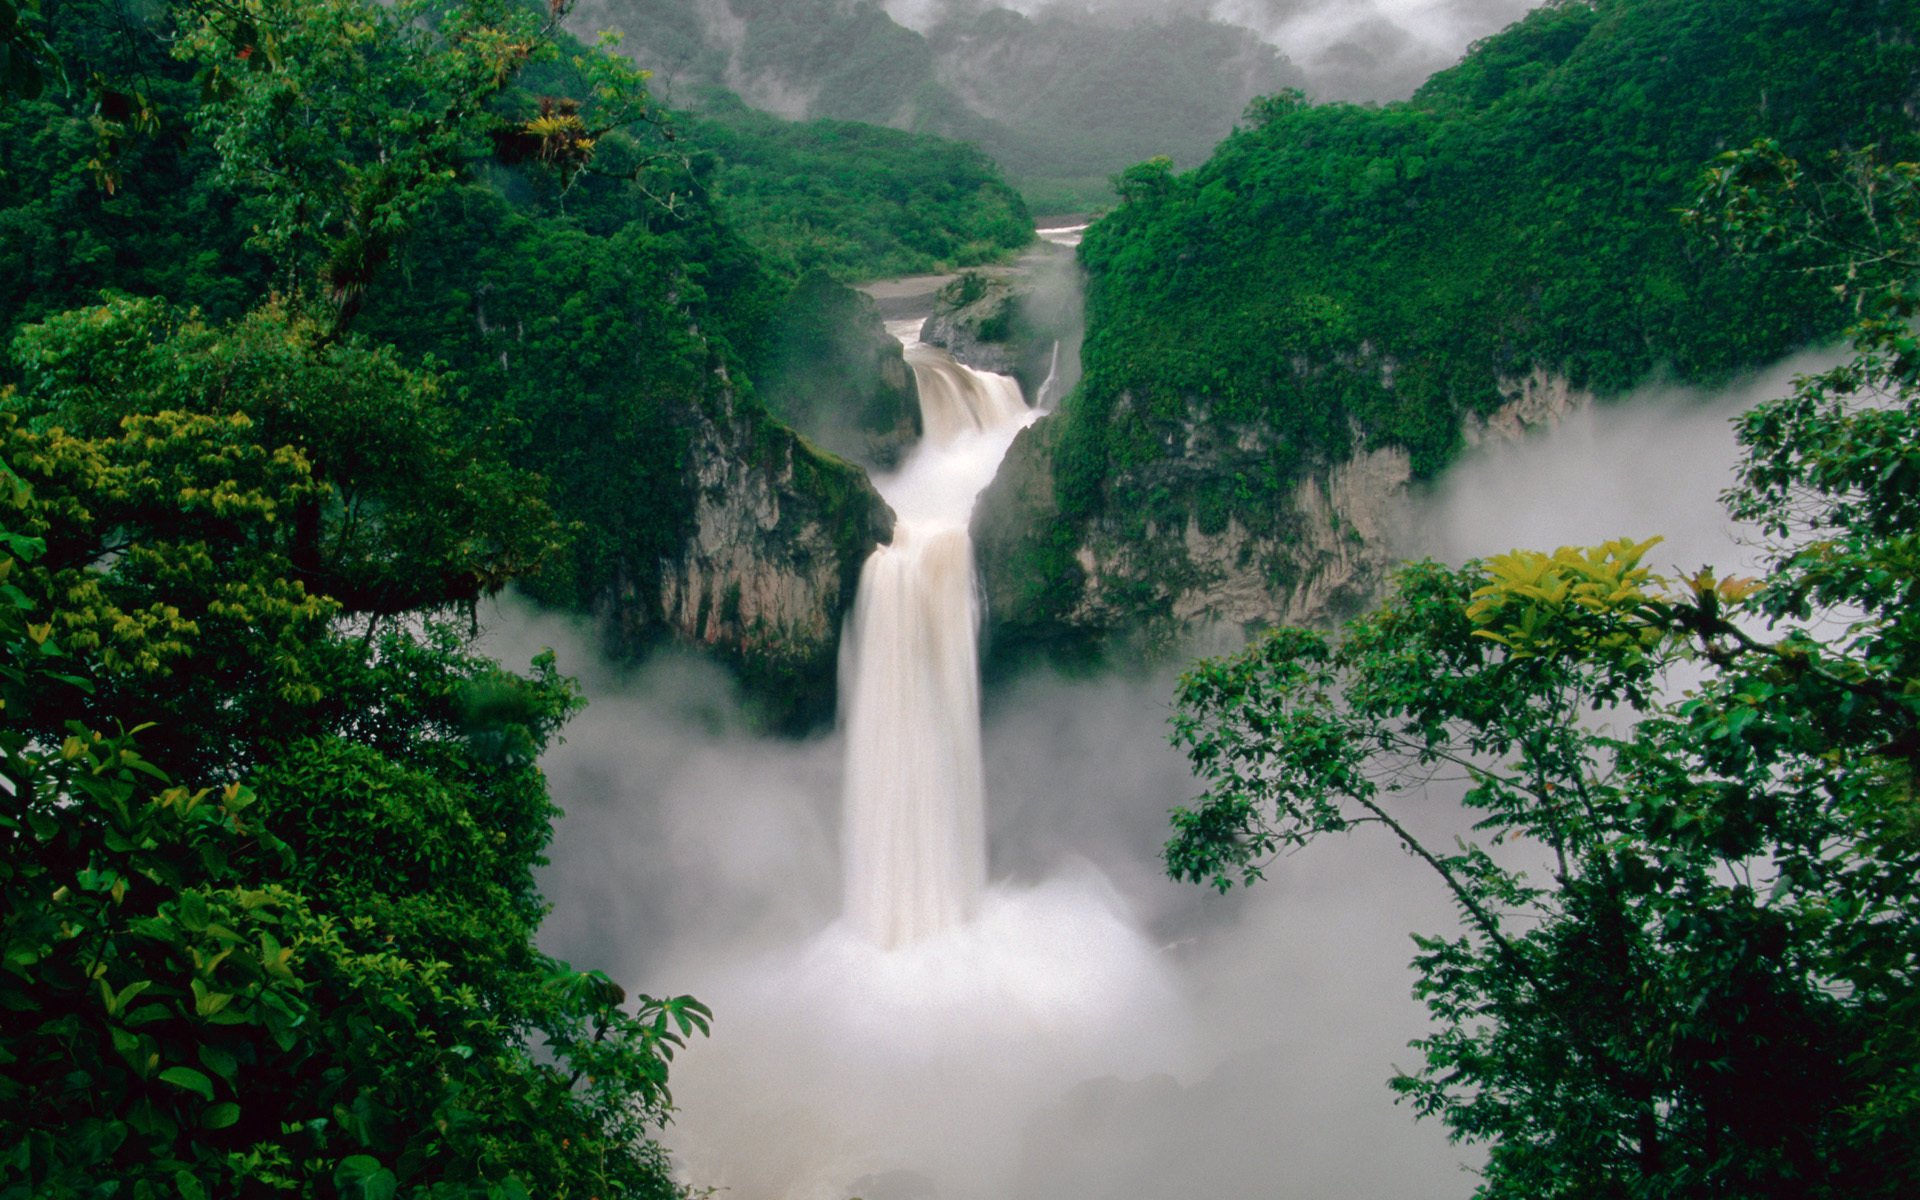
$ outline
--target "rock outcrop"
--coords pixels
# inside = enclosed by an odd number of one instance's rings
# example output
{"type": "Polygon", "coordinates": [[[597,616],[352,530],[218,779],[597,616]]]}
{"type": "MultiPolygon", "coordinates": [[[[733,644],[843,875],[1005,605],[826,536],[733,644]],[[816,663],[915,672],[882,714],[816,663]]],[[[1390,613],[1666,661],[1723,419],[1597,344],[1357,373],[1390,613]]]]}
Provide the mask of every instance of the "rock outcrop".
{"type": "MultiPolygon", "coordinates": [[[[984,585],[993,644],[1008,653],[1039,647],[1080,647],[1121,634],[1161,645],[1204,626],[1325,625],[1351,616],[1377,600],[1396,562],[1412,513],[1410,455],[1394,445],[1367,448],[1356,430],[1354,453],[1343,461],[1311,463],[1270,510],[1252,507],[1235,496],[1235,482],[1260,471],[1276,450],[1260,425],[1215,422],[1196,409],[1147,462],[1109,477],[1107,493],[1149,497],[1146,508],[1108,503],[1089,522],[1062,521],[1054,471],[1063,417],[1048,417],[1022,433],[975,509],[972,530],[984,585]]],[[[1504,403],[1490,415],[1471,419],[1462,432],[1468,443],[1517,438],[1592,399],[1557,376],[1538,370],[1526,378],[1500,381],[1504,403]]]]}
{"type": "Polygon", "coordinates": [[[957,361],[979,370],[1012,375],[1017,368],[1021,341],[1020,282],[1012,272],[994,269],[966,271],[942,288],[936,297],[936,310],[923,324],[919,340],[947,350],[957,361]]]}
{"type": "Polygon", "coordinates": [[[673,637],[715,650],[738,667],[747,690],[772,724],[800,728],[830,713],[842,620],[852,605],[862,564],[876,545],[892,538],[893,514],[858,467],[821,450],[759,410],[726,395],[701,417],[689,440],[687,485],[693,490],[693,515],[679,554],[659,563],[657,600],[648,618],[673,637]]]}
{"type": "Polygon", "coordinates": [[[1077,378],[1078,349],[1082,323],[1079,271],[1070,248],[1038,242],[1015,265],[967,270],[947,283],[934,296],[932,314],[921,324],[920,341],[945,349],[958,361],[975,369],[1014,376],[1032,401],[1056,365],[1056,347],[1063,347],[1073,378],[1077,378]]]}
{"type": "Polygon", "coordinates": [[[1478,446],[1488,442],[1516,441],[1533,429],[1552,426],[1568,413],[1593,402],[1595,396],[1588,390],[1574,388],[1566,377],[1536,367],[1529,375],[1519,378],[1500,378],[1497,385],[1503,401],[1500,407],[1484,417],[1472,417],[1463,423],[1462,434],[1468,446],[1478,446]]]}
{"type": "Polygon", "coordinates": [[[891,469],[920,435],[919,405],[900,342],[886,331],[874,301],[817,270],[803,277],[774,314],[772,345],[757,375],[762,396],[781,419],[830,452],[870,467],[891,469]]]}

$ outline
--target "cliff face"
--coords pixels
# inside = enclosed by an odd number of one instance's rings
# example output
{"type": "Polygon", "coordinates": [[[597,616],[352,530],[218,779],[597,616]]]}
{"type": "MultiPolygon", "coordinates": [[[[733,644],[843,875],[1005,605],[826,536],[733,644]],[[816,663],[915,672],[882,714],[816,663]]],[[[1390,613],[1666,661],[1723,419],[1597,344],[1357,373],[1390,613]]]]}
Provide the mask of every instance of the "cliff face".
{"type": "Polygon", "coordinates": [[[656,600],[650,605],[633,592],[626,599],[642,602],[631,618],[677,638],[715,650],[738,666],[747,689],[773,724],[800,727],[830,712],[842,619],[852,605],[861,566],[876,545],[891,538],[894,516],[859,467],[821,451],[784,426],[727,394],[699,416],[689,438],[686,483],[693,493],[692,519],[678,553],[659,562],[656,600]]]}
{"type": "Polygon", "coordinates": [[[974,369],[1015,376],[1031,404],[1040,402],[1043,383],[1053,376],[1056,396],[1076,382],[1083,320],[1080,272],[1070,247],[1037,241],[1013,266],[968,270],[944,285],[933,299],[933,311],[920,328],[919,340],[946,350],[958,361],[974,369]]]}
{"type": "MultiPolygon", "coordinates": [[[[1268,626],[1329,624],[1355,614],[1380,596],[1412,520],[1411,457],[1398,446],[1361,449],[1343,461],[1314,463],[1297,479],[1278,511],[1257,511],[1222,500],[1221,481],[1246,477],[1274,452],[1264,426],[1213,421],[1197,407],[1151,459],[1111,478],[1110,488],[1154,498],[1150,513],[1107,507],[1080,526],[1061,520],[1054,470],[1062,417],[1048,417],[1020,435],[997,477],[976,506],[972,527],[995,645],[1005,651],[1037,647],[1084,647],[1115,636],[1143,636],[1149,648],[1206,625],[1268,626]]],[[[1562,378],[1538,371],[1523,379],[1501,380],[1502,405],[1487,418],[1473,418],[1462,431],[1468,443],[1517,438],[1592,399],[1562,378]]]]}

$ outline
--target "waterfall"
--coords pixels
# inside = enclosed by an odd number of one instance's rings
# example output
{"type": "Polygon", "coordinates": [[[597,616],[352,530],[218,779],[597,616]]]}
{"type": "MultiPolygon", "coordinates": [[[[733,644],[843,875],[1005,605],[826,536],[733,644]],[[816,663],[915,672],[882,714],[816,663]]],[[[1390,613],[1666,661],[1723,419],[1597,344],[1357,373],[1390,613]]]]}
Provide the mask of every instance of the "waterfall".
{"type": "Polygon", "coordinates": [[[923,409],[924,441],[898,473],[875,482],[898,516],[892,543],[876,549],[863,568],[842,660],[842,696],[847,741],[843,819],[844,915],[851,926],[883,949],[904,946],[962,923],[972,914],[986,880],[983,773],[980,744],[977,647],[980,607],[967,526],[975,496],[988,483],[1017,431],[1034,418],[1013,378],[967,369],[943,351],[914,342],[906,347],[923,409]]]}
{"type": "Polygon", "coordinates": [[[1061,340],[1055,339],[1052,346],[1048,373],[1039,388],[1035,403],[1035,407],[1043,412],[1051,412],[1056,406],[1064,389],[1060,384],[1061,340]]]}

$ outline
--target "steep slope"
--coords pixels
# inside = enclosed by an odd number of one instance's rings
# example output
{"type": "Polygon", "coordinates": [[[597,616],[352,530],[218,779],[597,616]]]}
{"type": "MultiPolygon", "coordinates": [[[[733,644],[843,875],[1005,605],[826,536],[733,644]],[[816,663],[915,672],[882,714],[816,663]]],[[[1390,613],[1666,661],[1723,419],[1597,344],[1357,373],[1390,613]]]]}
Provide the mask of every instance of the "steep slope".
{"type": "Polygon", "coordinates": [[[842,280],[945,271],[995,261],[1029,243],[1034,223],[1018,193],[1005,182],[997,165],[972,145],[840,119],[790,121],[748,109],[730,96],[715,96],[699,115],[683,115],[678,122],[701,152],[703,180],[726,219],[782,276],[795,277],[818,268],[842,280]]]}
{"type": "Polygon", "coordinates": [[[1737,5],[1687,0],[1600,0],[1541,8],[1431,81],[1409,102],[1374,110],[1274,96],[1201,168],[1183,176],[1149,163],[1126,173],[1121,209],[1088,231],[1081,257],[1090,278],[1084,384],[1056,418],[1030,432],[976,521],[1003,643],[1104,633],[1145,622],[1165,630],[1208,616],[1242,623],[1329,616],[1369,595],[1385,564],[1377,518],[1395,485],[1442,469],[1476,420],[1567,403],[1571,391],[1618,392],[1655,370],[1706,381],[1836,330],[1843,316],[1819,282],[1784,269],[1734,261],[1685,235],[1677,216],[1702,165],[1716,153],[1770,136],[1810,162],[1830,148],[1871,143],[1910,148],[1916,6],[1910,0],[1774,1],[1737,5]]]}

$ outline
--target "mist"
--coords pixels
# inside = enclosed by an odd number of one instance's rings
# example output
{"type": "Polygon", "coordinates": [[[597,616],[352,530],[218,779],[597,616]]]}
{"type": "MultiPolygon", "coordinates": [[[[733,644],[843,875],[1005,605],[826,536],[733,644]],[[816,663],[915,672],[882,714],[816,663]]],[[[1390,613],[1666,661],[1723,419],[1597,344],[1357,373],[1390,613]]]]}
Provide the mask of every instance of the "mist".
{"type": "Polygon", "coordinates": [[[1718,497],[1733,484],[1738,452],[1730,421],[1760,400],[1790,393],[1795,376],[1823,371],[1841,360],[1838,350],[1822,349],[1802,353],[1713,389],[1654,382],[1618,400],[1576,408],[1545,433],[1514,442],[1490,442],[1467,454],[1437,482],[1416,496],[1409,544],[1400,548],[1406,557],[1426,556],[1453,563],[1523,547],[1550,550],[1562,545],[1590,545],[1623,536],[1664,538],[1645,560],[1657,571],[1675,576],[1708,564],[1721,572],[1755,573],[1764,561],[1753,530],[1739,526],[1727,514],[1718,497]]]}
{"type": "Polygon", "coordinates": [[[1434,72],[1454,64],[1474,41],[1499,31],[1538,5],[1527,0],[1050,0],[1008,0],[1002,4],[973,0],[885,0],[883,7],[899,23],[924,32],[944,21],[996,7],[1012,9],[1030,17],[1053,14],[1085,19],[1131,21],[1181,15],[1198,16],[1251,29],[1306,72],[1309,94],[1316,100],[1383,101],[1406,98],[1434,72]]]}
{"type": "MultiPolygon", "coordinates": [[[[844,744],[837,734],[787,742],[754,736],[725,675],[710,664],[669,651],[628,672],[597,660],[592,630],[507,599],[490,617],[487,646],[512,667],[550,644],[591,700],[543,763],[564,812],[541,884],[554,906],[542,936],[548,951],[650,994],[696,993],[716,1008],[714,1036],[683,1051],[673,1069],[680,1116],[663,1136],[690,1184],[726,1188],[733,1198],[1152,1197],[1227,1189],[1279,1198],[1386,1196],[1451,1200],[1471,1194],[1477,1153],[1393,1103],[1387,1079],[1419,1062],[1406,1043],[1428,1027],[1411,993],[1411,933],[1447,933],[1457,925],[1441,882],[1391,838],[1360,831],[1271,863],[1266,883],[1222,895],[1165,880],[1157,863],[1168,811],[1199,790],[1166,738],[1173,669],[1073,681],[1035,670],[987,693],[983,708],[991,888],[979,919],[957,935],[884,955],[839,929],[839,799],[844,744]]],[[[1483,447],[1414,499],[1408,552],[1455,560],[1509,549],[1666,534],[1651,559],[1659,569],[1751,566],[1755,554],[1717,505],[1736,456],[1729,418],[1834,357],[1812,353],[1716,391],[1659,386],[1578,412],[1516,444],[1483,447]]],[[[1407,798],[1404,817],[1419,837],[1443,840],[1467,831],[1450,783],[1407,798]]]]}

